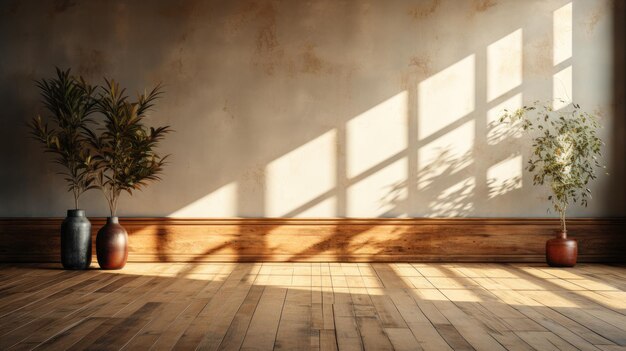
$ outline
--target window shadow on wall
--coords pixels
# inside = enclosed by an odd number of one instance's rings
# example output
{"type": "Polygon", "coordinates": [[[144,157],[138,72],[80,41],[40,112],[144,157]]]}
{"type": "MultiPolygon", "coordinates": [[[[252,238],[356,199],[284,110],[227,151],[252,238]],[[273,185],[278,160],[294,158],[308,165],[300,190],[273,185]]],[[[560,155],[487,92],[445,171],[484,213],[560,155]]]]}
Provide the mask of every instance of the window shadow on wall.
{"type": "MultiPolygon", "coordinates": [[[[3,73],[19,89],[2,88],[2,97],[9,106],[7,124],[17,125],[35,112],[37,98],[29,80],[42,75],[41,64],[52,62],[73,66],[89,79],[109,74],[149,85],[163,79],[168,92],[153,116],[155,124],[169,123],[177,130],[163,144],[163,151],[174,154],[163,181],[130,198],[120,200],[123,216],[240,217],[396,217],[509,215],[521,206],[536,208],[536,199],[521,196],[531,183],[522,170],[525,158],[517,135],[495,123],[499,111],[537,99],[550,100],[571,71],[575,78],[578,71],[575,43],[580,34],[570,33],[570,57],[566,45],[559,47],[564,56],[554,62],[555,22],[561,23],[567,45],[567,9],[573,5],[574,19],[584,2],[557,1],[539,5],[542,16],[513,16],[510,21],[491,21],[513,13],[536,12],[517,3],[499,4],[482,11],[468,3],[466,11],[450,11],[455,2],[446,2],[422,12],[401,2],[369,8],[362,4],[317,2],[311,8],[265,1],[224,3],[190,1],[177,4],[158,2],[148,11],[139,11],[142,4],[80,4],[64,9],[48,4],[51,12],[34,11],[35,3],[21,2],[3,7],[3,26],[30,40],[2,40],[22,60],[3,64],[3,73]],[[114,20],[114,29],[93,41],[95,28],[68,34],[84,12],[102,14],[100,21],[114,20]],[[45,36],[26,30],[34,22],[45,22],[53,33],[67,39],[58,45],[45,36]],[[445,34],[452,18],[469,25],[467,33],[445,34]],[[420,35],[426,29],[445,36],[434,42],[420,35]],[[153,29],[140,32],[135,26],[153,29]]],[[[24,136],[4,128],[3,143],[2,163],[15,165],[4,170],[3,198],[22,214],[26,208],[33,215],[65,207],[60,183],[35,143],[24,145],[24,136]],[[47,199],[21,199],[28,187],[47,199]]],[[[241,242],[247,234],[238,229],[232,241],[206,251],[205,257],[219,249],[245,252],[241,242]]],[[[87,194],[83,206],[104,213],[99,194],[87,194]]],[[[172,245],[165,225],[154,229],[159,233],[157,247],[172,245]]],[[[614,148],[623,140],[623,119],[616,117],[614,148]]],[[[271,252],[264,239],[260,239],[258,252],[271,252]]],[[[614,99],[624,93],[617,80],[614,99]]],[[[302,253],[303,258],[314,254],[315,246],[302,253]]],[[[339,248],[339,256],[348,258],[346,248],[339,248]]],[[[160,260],[169,260],[164,250],[159,250],[160,260]]],[[[624,104],[617,104],[615,116],[619,116],[624,104]]],[[[624,171],[617,168],[611,179],[624,171]]]]}

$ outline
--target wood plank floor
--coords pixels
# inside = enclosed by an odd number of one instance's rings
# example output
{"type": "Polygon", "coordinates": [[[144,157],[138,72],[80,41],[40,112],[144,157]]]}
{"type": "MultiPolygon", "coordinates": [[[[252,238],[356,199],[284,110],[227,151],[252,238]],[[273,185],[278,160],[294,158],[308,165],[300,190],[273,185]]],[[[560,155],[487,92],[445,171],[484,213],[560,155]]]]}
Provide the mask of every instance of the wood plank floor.
{"type": "Polygon", "coordinates": [[[0,350],[89,350],[185,350],[196,349],[221,350],[497,350],[626,350],[626,266],[580,265],[572,269],[558,269],[526,264],[322,263],[132,263],[120,271],[64,271],[53,265],[0,265],[0,350]]]}

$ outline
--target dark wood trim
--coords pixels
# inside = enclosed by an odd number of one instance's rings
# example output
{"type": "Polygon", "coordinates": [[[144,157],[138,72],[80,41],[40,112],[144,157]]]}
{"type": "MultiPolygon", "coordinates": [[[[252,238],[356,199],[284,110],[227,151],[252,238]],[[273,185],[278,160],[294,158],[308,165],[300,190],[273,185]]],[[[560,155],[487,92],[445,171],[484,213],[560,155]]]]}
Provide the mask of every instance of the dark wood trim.
{"type": "MultiPolygon", "coordinates": [[[[394,219],[375,218],[355,219],[333,218],[312,219],[256,218],[213,219],[199,218],[122,218],[121,223],[128,230],[130,237],[129,261],[142,262],[168,261],[175,262],[229,261],[330,261],[363,262],[407,261],[452,262],[543,262],[545,241],[550,238],[558,227],[558,220],[539,218],[444,218],[394,219]]],[[[62,218],[0,218],[0,262],[54,262],[59,260],[59,229],[62,218]]],[[[626,218],[575,218],[568,221],[569,235],[579,241],[579,262],[626,262],[626,218]]],[[[92,218],[93,234],[104,224],[105,218],[92,218]]]]}

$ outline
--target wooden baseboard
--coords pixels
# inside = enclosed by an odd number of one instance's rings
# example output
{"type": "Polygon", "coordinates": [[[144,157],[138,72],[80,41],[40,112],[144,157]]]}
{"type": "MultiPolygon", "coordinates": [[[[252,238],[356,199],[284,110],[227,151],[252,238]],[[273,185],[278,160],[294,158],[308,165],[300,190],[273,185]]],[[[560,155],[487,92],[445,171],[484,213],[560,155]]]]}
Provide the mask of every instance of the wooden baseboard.
{"type": "MultiPolygon", "coordinates": [[[[389,219],[198,219],[166,218],[121,218],[121,223],[129,233],[129,262],[194,262],[215,261],[238,262],[246,261],[301,262],[387,262],[391,261],[466,262],[543,262],[545,243],[558,227],[558,221],[553,219],[521,218],[389,219]]],[[[0,218],[0,262],[59,262],[59,230],[62,218],[0,218]]],[[[590,219],[570,219],[568,233],[579,242],[579,262],[626,262],[626,218],[594,218],[590,219]]],[[[95,244],[95,234],[104,223],[104,218],[91,218],[95,244]]]]}

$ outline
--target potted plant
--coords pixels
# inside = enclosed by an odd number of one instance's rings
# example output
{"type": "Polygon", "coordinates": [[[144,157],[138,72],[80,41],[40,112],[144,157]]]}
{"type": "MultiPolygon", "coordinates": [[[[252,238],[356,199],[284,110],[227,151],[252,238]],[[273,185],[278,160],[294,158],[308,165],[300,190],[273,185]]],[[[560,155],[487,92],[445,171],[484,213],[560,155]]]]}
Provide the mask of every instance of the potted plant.
{"type": "Polygon", "coordinates": [[[67,216],[64,220],[61,227],[61,259],[63,267],[67,269],[86,269],[90,266],[92,257],[91,230],[91,224],[87,218],[84,210],[79,209],[78,202],[80,196],[86,191],[93,188],[94,178],[89,166],[91,158],[85,133],[91,120],[90,116],[95,110],[95,101],[93,97],[95,88],[85,83],[82,77],[78,79],[70,75],[70,70],[63,71],[56,68],[56,78],[38,80],[36,84],[40,90],[43,103],[49,114],[46,119],[52,123],[48,123],[38,116],[31,121],[29,125],[33,137],[44,145],[45,151],[55,155],[54,162],[60,165],[64,169],[58,173],[63,175],[68,185],[68,191],[73,193],[74,201],[74,209],[67,210],[67,216]]]}
{"type": "Polygon", "coordinates": [[[546,260],[549,265],[569,267],[576,265],[578,248],[576,240],[567,237],[566,211],[572,204],[578,204],[586,207],[591,196],[591,191],[588,187],[588,183],[596,178],[596,168],[605,167],[600,164],[601,149],[604,144],[598,135],[600,126],[597,117],[582,110],[578,104],[573,104],[568,108],[554,110],[551,103],[541,104],[537,102],[530,106],[525,106],[512,112],[505,110],[499,121],[517,125],[529,133],[532,139],[531,155],[526,168],[533,176],[533,185],[547,185],[552,193],[547,199],[552,201],[552,207],[559,215],[561,227],[554,238],[546,242],[546,260]]]}
{"type": "Polygon", "coordinates": [[[88,130],[90,143],[95,153],[90,164],[95,174],[95,183],[102,192],[107,202],[110,212],[107,222],[98,232],[96,239],[96,247],[98,263],[104,269],[120,269],[125,266],[128,255],[128,236],[126,231],[120,224],[116,213],[119,198],[123,191],[131,195],[134,191],[140,189],[152,181],[157,181],[165,163],[167,156],[160,156],[154,151],[157,145],[170,130],[169,126],[149,128],[144,125],[146,114],[161,94],[159,85],[149,93],[139,95],[137,101],[129,101],[124,89],[120,89],[119,84],[106,80],[106,85],[97,100],[97,109],[104,117],[100,135],[88,130]]]}

